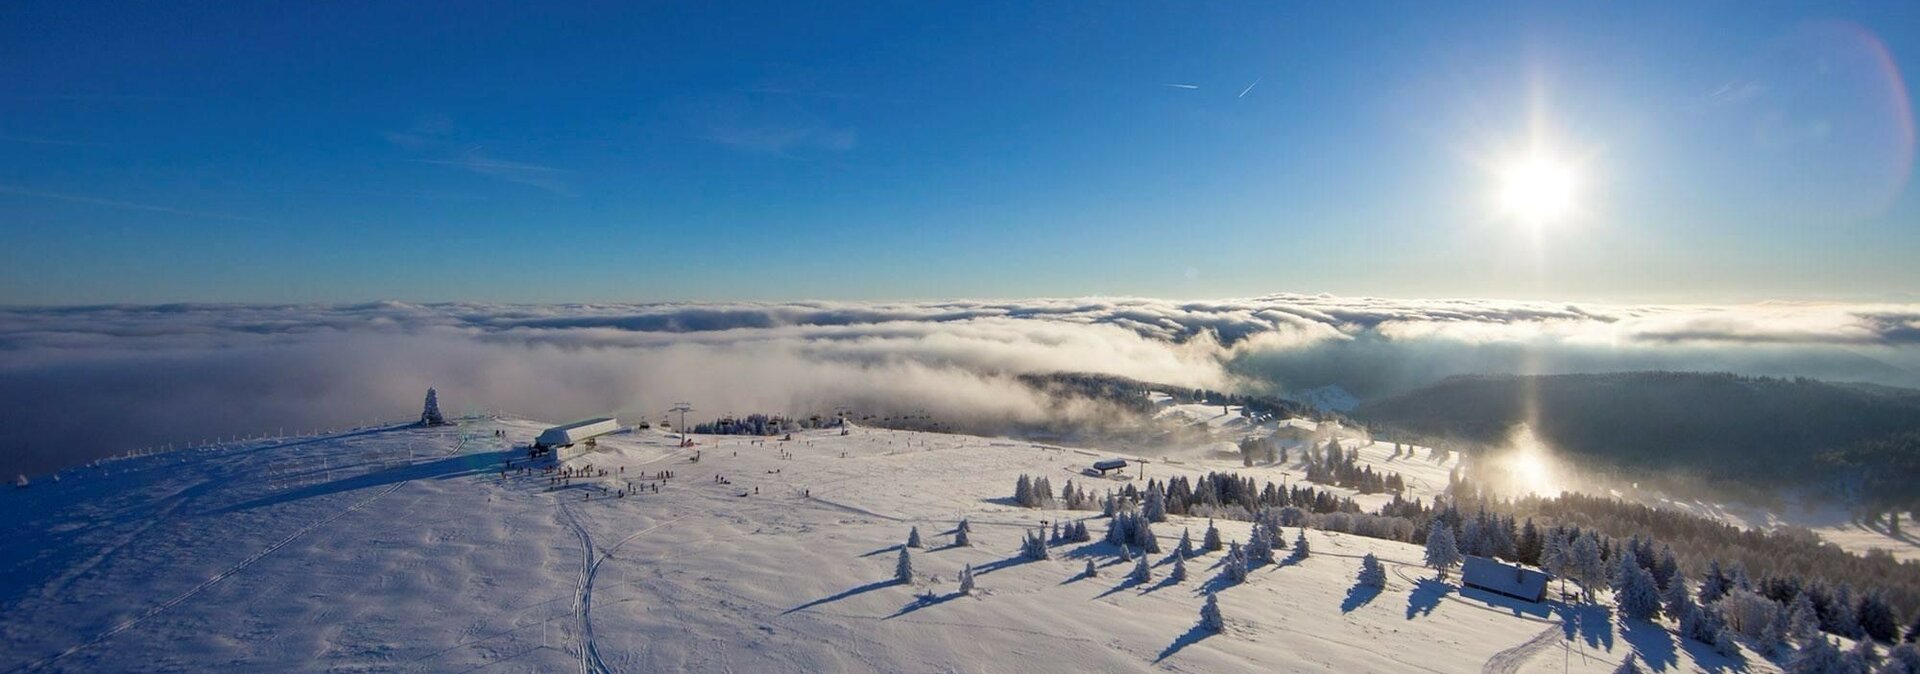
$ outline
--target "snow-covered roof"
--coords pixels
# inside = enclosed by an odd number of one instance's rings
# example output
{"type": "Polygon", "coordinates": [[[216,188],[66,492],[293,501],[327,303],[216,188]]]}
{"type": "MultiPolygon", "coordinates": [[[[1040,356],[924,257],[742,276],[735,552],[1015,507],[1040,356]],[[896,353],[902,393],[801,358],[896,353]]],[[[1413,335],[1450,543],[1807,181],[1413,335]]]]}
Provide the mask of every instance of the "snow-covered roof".
{"type": "Polygon", "coordinates": [[[1540,601],[1544,596],[1548,576],[1543,572],[1483,557],[1467,556],[1462,569],[1462,581],[1466,585],[1530,601],[1540,601]]]}
{"type": "Polygon", "coordinates": [[[621,428],[614,417],[600,417],[577,421],[547,429],[538,435],[536,441],[539,445],[556,446],[571,444],[591,438],[616,432],[621,428]]]}

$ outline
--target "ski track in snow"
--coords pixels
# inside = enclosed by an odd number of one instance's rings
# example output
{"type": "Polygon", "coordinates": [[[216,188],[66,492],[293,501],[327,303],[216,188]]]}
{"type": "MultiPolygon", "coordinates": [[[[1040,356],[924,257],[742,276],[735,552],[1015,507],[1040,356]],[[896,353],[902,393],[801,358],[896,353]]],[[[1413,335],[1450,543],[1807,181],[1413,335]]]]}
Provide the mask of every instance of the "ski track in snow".
{"type": "Polygon", "coordinates": [[[1563,632],[1558,625],[1548,627],[1531,639],[1521,644],[1501,651],[1493,655],[1482,668],[1483,674],[1514,674],[1530,659],[1555,643],[1563,632]]]}

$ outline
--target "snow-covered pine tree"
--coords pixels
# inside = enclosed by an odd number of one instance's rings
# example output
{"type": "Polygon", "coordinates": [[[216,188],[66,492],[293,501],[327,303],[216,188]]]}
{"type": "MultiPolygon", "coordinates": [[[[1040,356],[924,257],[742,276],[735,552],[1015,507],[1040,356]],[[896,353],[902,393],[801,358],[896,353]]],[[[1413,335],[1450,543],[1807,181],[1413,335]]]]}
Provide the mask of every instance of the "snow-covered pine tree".
{"type": "Polygon", "coordinates": [[[960,547],[971,547],[970,531],[967,527],[963,526],[956,530],[954,540],[954,545],[960,547]]]}
{"type": "Polygon", "coordinates": [[[910,528],[910,532],[905,544],[906,547],[913,548],[923,548],[923,541],[916,525],[910,528]]]}
{"type": "Polygon", "coordinates": [[[1304,559],[1310,556],[1310,549],[1308,541],[1304,534],[1306,528],[1302,527],[1297,534],[1294,543],[1292,554],[1296,559],[1304,559]]]}
{"type": "Polygon", "coordinates": [[[1601,586],[1605,583],[1609,575],[1600,551],[1600,542],[1591,532],[1579,537],[1572,545],[1568,569],[1569,575],[1580,584],[1588,601],[1592,601],[1595,597],[1594,588],[1601,586]]]}
{"type": "Polygon", "coordinates": [[[1724,572],[1717,559],[1710,559],[1708,569],[1701,582],[1698,594],[1699,603],[1703,605],[1712,603],[1724,596],[1731,590],[1731,582],[1724,572]]]}
{"type": "Polygon", "coordinates": [[[1828,604],[1822,621],[1827,631],[1852,639],[1857,639],[1863,636],[1857,613],[1857,605],[1851,587],[1847,585],[1840,585],[1828,604]]]}
{"type": "Polygon", "coordinates": [[[971,595],[975,588],[975,583],[974,574],[971,564],[967,564],[963,568],[960,574],[959,581],[959,593],[962,595],[971,595]]]}
{"type": "Polygon", "coordinates": [[[1774,615],[1762,628],[1760,633],[1755,639],[1755,646],[1760,653],[1769,657],[1776,657],[1786,652],[1788,645],[1788,639],[1787,635],[1789,618],[1784,608],[1778,608],[1774,615]]]}
{"type": "Polygon", "coordinates": [[[1231,583],[1241,583],[1247,579],[1249,568],[1247,557],[1245,553],[1236,542],[1229,551],[1223,563],[1223,572],[1231,583]]]}
{"type": "Polygon", "coordinates": [[[1879,674],[1920,674],[1920,644],[1911,641],[1897,645],[1890,650],[1879,674]]]}
{"type": "MultiPolygon", "coordinates": [[[[1619,571],[1622,578],[1613,598],[1620,608],[1620,614],[1639,620],[1652,620],[1661,614],[1661,592],[1651,573],[1637,565],[1629,565],[1619,571]]],[[[1626,557],[1632,557],[1632,553],[1626,553],[1626,557]]]]}
{"type": "Polygon", "coordinates": [[[1090,532],[1084,521],[1079,521],[1075,523],[1076,532],[1074,539],[1077,542],[1087,542],[1091,541],[1090,532]]]}
{"type": "Polygon", "coordinates": [[[1823,635],[1811,639],[1788,658],[1782,671],[1786,674],[1832,674],[1845,672],[1845,659],[1835,644],[1823,635]]]}
{"type": "Polygon", "coordinates": [[[1187,570],[1184,556],[1176,554],[1174,560],[1174,564],[1170,576],[1173,582],[1177,583],[1186,581],[1187,575],[1187,570]]]}
{"type": "Polygon", "coordinates": [[[1358,576],[1358,585],[1375,589],[1383,589],[1386,582],[1386,573],[1383,566],[1374,553],[1368,553],[1363,556],[1360,570],[1358,576]]]}
{"type": "Polygon", "coordinates": [[[1463,559],[1455,543],[1452,530],[1443,522],[1437,520],[1430,526],[1431,530],[1426,542],[1425,555],[1426,565],[1437,570],[1439,578],[1443,580],[1447,578],[1449,569],[1462,563],[1463,559]]]}
{"type": "Polygon", "coordinates": [[[1660,587],[1664,590],[1675,578],[1680,576],[1681,571],[1677,557],[1670,545],[1663,544],[1658,558],[1650,569],[1660,587]]]}
{"type": "Polygon", "coordinates": [[[1846,660],[1850,669],[1857,672],[1870,672],[1881,663],[1882,658],[1872,640],[1863,638],[1856,641],[1854,647],[1846,653],[1846,660]]]}
{"type": "Polygon", "coordinates": [[[1044,560],[1052,558],[1044,535],[1037,532],[1027,532],[1023,537],[1021,551],[1023,556],[1032,560],[1044,560]]]}
{"type": "Polygon", "coordinates": [[[1031,507],[1035,500],[1032,493],[1032,482],[1030,477],[1026,474],[1022,474],[1017,478],[1014,496],[1016,504],[1025,507],[1031,507]]]}
{"type": "Polygon", "coordinates": [[[1157,482],[1149,486],[1142,508],[1142,513],[1148,522],[1164,522],[1167,517],[1167,510],[1165,493],[1157,482]]]}
{"type": "Polygon", "coordinates": [[[1817,613],[1808,592],[1802,590],[1790,605],[1788,629],[1789,636],[1803,643],[1809,640],[1820,638],[1820,625],[1817,613]]]}
{"type": "Polygon", "coordinates": [[[1156,535],[1152,532],[1150,519],[1143,517],[1138,520],[1135,532],[1135,543],[1142,548],[1144,554],[1158,554],[1162,551],[1156,535]]]}
{"type": "Polygon", "coordinates": [[[420,425],[427,426],[440,426],[447,425],[447,421],[442,414],[437,399],[437,391],[430,387],[426,396],[420,421],[420,425]]]}
{"type": "Polygon", "coordinates": [[[1085,568],[1082,575],[1087,578],[1093,578],[1098,576],[1098,572],[1097,567],[1093,559],[1089,558],[1086,563],[1085,568]]]}
{"type": "Polygon", "coordinates": [[[1183,528],[1183,532],[1175,551],[1176,556],[1180,558],[1190,557],[1194,554],[1194,550],[1190,536],[1190,530],[1183,528]]]}
{"type": "Polygon", "coordinates": [[[1152,579],[1151,569],[1147,561],[1147,557],[1143,555],[1137,559],[1135,567],[1130,575],[1130,580],[1137,584],[1144,584],[1150,582],[1152,579]]]}
{"type": "Polygon", "coordinates": [[[1203,537],[1202,549],[1207,552],[1215,552],[1221,550],[1223,546],[1221,536],[1212,519],[1209,519],[1207,528],[1203,537]]]}
{"type": "Polygon", "coordinates": [[[1224,627],[1224,621],[1214,592],[1209,591],[1200,613],[1200,628],[1206,631],[1216,633],[1223,631],[1224,627]]]}
{"type": "Polygon", "coordinates": [[[903,547],[900,551],[897,560],[895,574],[895,580],[900,583],[911,583],[913,579],[914,571],[911,558],[907,549],[903,547]]]}
{"type": "Polygon", "coordinates": [[[1244,549],[1249,565],[1271,564],[1274,560],[1273,535],[1264,524],[1256,523],[1251,529],[1247,545],[1244,549]]]}
{"type": "Polygon", "coordinates": [[[1686,586],[1686,579],[1683,572],[1676,569],[1674,574],[1661,592],[1662,610],[1669,617],[1679,622],[1686,615],[1697,609],[1692,600],[1692,596],[1686,586]]]}

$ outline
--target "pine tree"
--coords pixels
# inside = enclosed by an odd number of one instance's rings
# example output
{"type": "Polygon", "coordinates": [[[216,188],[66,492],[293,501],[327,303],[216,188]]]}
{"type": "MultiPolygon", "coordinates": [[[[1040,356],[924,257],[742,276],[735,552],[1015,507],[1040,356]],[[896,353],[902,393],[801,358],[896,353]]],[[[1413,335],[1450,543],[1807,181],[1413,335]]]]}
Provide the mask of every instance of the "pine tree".
{"type": "Polygon", "coordinates": [[[1221,576],[1228,584],[1237,584],[1245,581],[1248,574],[1248,567],[1246,557],[1238,545],[1234,542],[1222,562],[1221,576]]]}
{"type": "Polygon", "coordinates": [[[1184,556],[1176,555],[1174,561],[1174,565],[1170,575],[1173,582],[1177,583],[1184,582],[1187,578],[1187,570],[1184,556]]]}
{"type": "Polygon", "coordinates": [[[1828,631],[1848,638],[1859,639],[1862,633],[1851,588],[1842,584],[1826,607],[1826,611],[1822,616],[1822,622],[1828,631]]]}
{"type": "Polygon", "coordinates": [[[1439,579],[1447,579],[1449,569],[1462,563],[1463,559],[1455,543],[1452,530],[1442,522],[1436,521],[1432,526],[1426,543],[1425,556],[1426,565],[1437,570],[1439,579]]]}
{"type": "Polygon", "coordinates": [[[1578,538],[1572,545],[1568,571],[1575,581],[1580,583],[1588,600],[1592,601],[1594,597],[1594,588],[1603,584],[1608,576],[1605,564],[1602,558],[1598,539],[1590,533],[1578,538]]]}
{"type": "Polygon", "coordinates": [[[1157,536],[1151,531],[1151,521],[1142,516],[1135,530],[1136,544],[1142,548],[1144,554],[1158,554],[1162,551],[1157,536]]]}
{"type": "Polygon", "coordinates": [[[1367,553],[1363,558],[1358,577],[1358,584],[1364,587],[1379,589],[1384,588],[1386,581],[1386,575],[1383,565],[1373,553],[1367,553]]]}
{"type": "Polygon", "coordinates": [[[897,560],[895,575],[896,581],[902,583],[911,583],[913,579],[914,571],[911,558],[907,549],[903,547],[900,551],[897,560]]]}
{"type": "Polygon", "coordinates": [[[1119,556],[1121,561],[1128,562],[1134,561],[1129,546],[1123,544],[1119,546],[1119,556]]]}
{"type": "Polygon", "coordinates": [[[1167,511],[1165,495],[1157,483],[1149,486],[1142,509],[1142,513],[1149,522],[1165,522],[1167,515],[1167,511]]]}
{"type": "Polygon", "coordinates": [[[440,410],[437,398],[437,391],[433,388],[429,388],[426,396],[420,421],[420,425],[427,426],[437,426],[448,425],[440,410]]]}
{"type": "Polygon", "coordinates": [[[1032,560],[1045,560],[1051,558],[1051,554],[1046,543],[1045,536],[1036,532],[1030,532],[1024,535],[1021,550],[1023,556],[1032,560]]]}
{"type": "Polygon", "coordinates": [[[905,546],[911,548],[923,548],[923,543],[919,532],[917,526],[912,526],[910,530],[905,546]]]}
{"type": "Polygon", "coordinates": [[[960,547],[971,547],[970,533],[968,528],[964,526],[965,522],[963,521],[963,526],[956,530],[954,541],[954,545],[960,547]]]}
{"type": "Polygon", "coordinates": [[[1222,550],[1223,544],[1219,531],[1212,520],[1209,518],[1207,530],[1204,532],[1202,547],[1206,552],[1216,552],[1222,550]]]}
{"type": "Polygon", "coordinates": [[[1713,603],[1728,593],[1732,587],[1729,579],[1724,573],[1717,559],[1709,560],[1709,568],[1701,583],[1698,595],[1699,603],[1703,605],[1713,603]]]}
{"type": "Polygon", "coordinates": [[[1908,641],[1891,649],[1881,670],[1881,674],[1920,674],[1920,646],[1908,641]]]}
{"type": "Polygon", "coordinates": [[[1302,527],[1299,531],[1295,540],[1293,551],[1293,556],[1297,559],[1306,559],[1310,554],[1309,544],[1304,534],[1306,528],[1302,527]]]}
{"type": "Polygon", "coordinates": [[[1788,627],[1789,619],[1785,609],[1779,609],[1763,628],[1756,640],[1758,649],[1766,656],[1778,656],[1785,652],[1788,642],[1788,627]]]}
{"type": "Polygon", "coordinates": [[[962,568],[959,580],[959,593],[963,595],[972,595],[975,588],[975,581],[973,569],[969,563],[962,568]]]}
{"type": "Polygon", "coordinates": [[[1820,638],[1820,624],[1815,608],[1812,603],[1808,592],[1802,592],[1794,598],[1789,610],[1789,633],[1791,637],[1803,643],[1813,639],[1820,638]]]}
{"type": "Polygon", "coordinates": [[[1200,613],[1200,627],[1204,630],[1215,634],[1224,630],[1224,622],[1215,593],[1209,591],[1200,613]]]}
{"type": "Polygon", "coordinates": [[[1846,659],[1851,669],[1860,672],[1868,672],[1881,663],[1881,656],[1871,639],[1861,639],[1856,641],[1854,647],[1847,652],[1846,659]]]}
{"type": "Polygon", "coordinates": [[[1714,635],[1713,646],[1715,651],[1721,655],[1730,658],[1738,658],[1740,654],[1740,648],[1732,630],[1723,625],[1714,635]]]}
{"type": "Polygon", "coordinates": [[[1147,558],[1144,555],[1138,558],[1134,569],[1130,577],[1131,581],[1138,584],[1144,584],[1150,582],[1152,579],[1151,569],[1147,562],[1147,558]]]}
{"type": "Polygon", "coordinates": [[[1256,523],[1251,530],[1245,550],[1249,565],[1270,564],[1274,561],[1274,556],[1271,532],[1262,524],[1256,523]]]}
{"type": "Polygon", "coordinates": [[[1675,574],[1661,592],[1662,608],[1667,616],[1678,621],[1697,609],[1687,588],[1684,573],[1676,570],[1675,574]]]}
{"type": "Polygon", "coordinates": [[[1819,636],[1810,640],[1796,651],[1788,660],[1783,670],[1787,674],[1831,674],[1845,671],[1844,658],[1836,646],[1826,636],[1819,636]]]}
{"type": "Polygon", "coordinates": [[[1884,595],[1878,591],[1864,594],[1860,599],[1857,613],[1861,629],[1867,637],[1877,641],[1892,643],[1898,640],[1900,633],[1898,621],[1893,609],[1887,602],[1884,595]]]}
{"type": "Polygon", "coordinates": [[[1193,556],[1194,550],[1190,536],[1190,530],[1184,528],[1175,552],[1177,558],[1184,558],[1193,556]]]}
{"type": "Polygon", "coordinates": [[[1616,591],[1615,600],[1624,616],[1628,618],[1642,620],[1651,620],[1659,616],[1660,602],[1656,582],[1648,571],[1636,565],[1622,570],[1623,579],[1616,591]]]}

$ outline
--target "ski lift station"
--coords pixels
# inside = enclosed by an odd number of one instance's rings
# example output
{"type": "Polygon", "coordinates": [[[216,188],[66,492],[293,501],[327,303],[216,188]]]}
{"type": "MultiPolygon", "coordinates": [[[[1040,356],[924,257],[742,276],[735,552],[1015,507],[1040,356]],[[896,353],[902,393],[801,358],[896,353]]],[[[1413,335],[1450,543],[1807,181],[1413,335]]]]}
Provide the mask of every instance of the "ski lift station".
{"type": "Polygon", "coordinates": [[[1092,464],[1092,468],[1100,475],[1105,477],[1110,471],[1123,470],[1128,466],[1128,462],[1124,459],[1115,458],[1106,460],[1098,461],[1092,464]]]}
{"type": "Polygon", "coordinates": [[[601,417],[578,421],[550,428],[539,434],[534,442],[534,449],[545,449],[562,448],[620,431],[621,427],[614,417],[601,417]]]}

